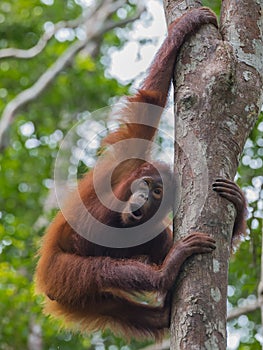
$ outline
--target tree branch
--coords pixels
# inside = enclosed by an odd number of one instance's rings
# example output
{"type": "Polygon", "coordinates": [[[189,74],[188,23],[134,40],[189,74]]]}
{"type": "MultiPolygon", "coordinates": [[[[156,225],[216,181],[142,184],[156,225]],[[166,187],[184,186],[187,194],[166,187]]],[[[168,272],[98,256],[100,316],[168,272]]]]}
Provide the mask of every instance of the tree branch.
{"type": "Polygon", "coordinates": [[[10,57],[25,59],[33,58],[43,51],[46,46],[48,42],[60,29],[65,28],[74,28],[78,27],[87,21],[94,14],[98,7],[93,7],[95,8],[90,9],[88,13],[84,14],[83,12],[78,18],[68,21],[61,21],[55,24],[51,27],[46,30],[39,40],[36,45],[28,49],[8,48],[0,50],[0,59],[7,58],[12,58],[10,57]]]}
{"type": "Polygon", "coordinates": [[[200,0],[181,0],[169,1],[165,0],[163,1],[164,5],[164,9],[166,14],[169,14],[166,19],[167,19],[167,24],[169,25],[173,21],[181,16],[188,10],[192,8],[194,8],[202,6],[202,1],[200,0]],[[175,7],[175,3],[176,1],[176,5],[175,7]]]}
{"type": "Polygon", "coordinates": [[[43,92],[46,88],[54,79],[57,75],[70,61],[87,43],[85,40],[81,42],[76,42],[67,49],[64,54],[60,56],[54,64],[44,72],[36,82],[29,88],[25,90],[20,93],[12,100],[7,104],[3,112],[2,117],[0,121],[0,148],[2,149],[6,146],[3,142],[4,134],[8,128],[12,121],[17,111],[26,104],[31,101],[37,98],[41,92],[43,92]]]}
{"type": "Polygon", "coordinates": [[[228,312],[227,319],[227,321],[230,321],[244,314],[246,314],[255,311],[261,307],[263,303],[263,301],[257,300],[253,302],[251,302],[247,305],[246,306],[234,308],[228,312]]]}
{"type": "Polygon", "coordinates": [[[132,17],[119,22],[107,21],[108,18],[116,11],[117,5],[119,6],[125,2],[121,0],[114,3],[108,0],[87,20],[85,24],[86,32],[86,39],[82,41],[78,41],[74,43],[54,62],[52,66],[47,69],[31,87],[23,91],[7,104],[3,112],[0,122],[0,149],[4,149],[6,145],[5,138],[5,133],[18,110],[31,101],[37,98],[66,66],[70,63],[77,53],[86,46],[89,54],[94,50],[94,41],[102,37],[104,33],[117,27],[126,25],[126,24],[134,21],[139,18],[145,7],[140,6],[136,14],[132,17]]]}

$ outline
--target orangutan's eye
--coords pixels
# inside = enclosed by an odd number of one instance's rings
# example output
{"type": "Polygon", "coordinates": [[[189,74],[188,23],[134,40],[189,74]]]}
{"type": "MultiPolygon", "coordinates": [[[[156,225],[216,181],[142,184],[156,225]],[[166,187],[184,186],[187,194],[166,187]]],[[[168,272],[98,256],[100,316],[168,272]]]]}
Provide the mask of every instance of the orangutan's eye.
{"type": "Polygon", "coordinates": [[[162,197],[163,191],[161,187],[158,187],[154,189],[152,193],[153,193],[154,198],[159,199],[163,198],[162,197]]]}

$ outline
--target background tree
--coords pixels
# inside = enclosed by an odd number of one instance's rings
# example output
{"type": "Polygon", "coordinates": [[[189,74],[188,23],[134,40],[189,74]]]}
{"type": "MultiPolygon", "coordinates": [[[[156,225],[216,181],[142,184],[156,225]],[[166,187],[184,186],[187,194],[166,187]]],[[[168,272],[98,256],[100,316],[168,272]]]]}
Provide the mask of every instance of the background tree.
{"type": "MultiPolygon", "coordinates": [[[[110,1],[96,2],[80,0],[57,1],[49,0],[16,1],[6,0],[0,2],[0,113],[2,117],[8,115],[1,123],[1,132],[5,131],[5,138],[1,139],[0,170],[0,311],[1,318],[0,337],[0,350],[21,349],[89,349],[130,350],[142,348],[144,344],[132,343],[128,345],[121,339],[114,338],[111,334],[96,334],[84,337],[61,331],[58,323],[43,316],[41,308],[41,299],[34,296],[32,278],[36,262],[35,255],[41,237],[54,212],[53,184],[53,166],[60,143],[67,131],[81,118],[89,116],[89,112],[114,102],[116,97],[128,93],[130,85],[124,86],[108,74],[113,50],[121,50],[131,34],[132,24],[126,23],[136,19],[141,10],[135,7],[134,1],[110,1]],[[91,18],[93,12],[95,17],[101,14],[105,20],[95,21],[91,18]],[[86,37],[93,31],[92,44],[86,37]],[[31,88],[37,83],[38,90],[31,88]],[[73,55],[65,57],[66,52],[73,55]],[[54,66],[55,61],[61,64],[54,66]],[[93,34],[97,27],[97,35],[93,34]]],[[[251,306],[252,313],[232,319],[229,325],[229,349],[259,349],[262,338],[259,305],[257,297],[257,286],[260,279],[260,263],[263,208],[262,170],[263,158],[263,120],[260,116],[246,144],[238,174],[238,183],[244,187],[249,199],[249,225],[250,235],[231,261],[229,273],[229,307],[251,306]]],[[[146,37],[138,43],[144,48],[146,43],[157,44],[155,39],[146,37]]],[[[209,1],[208,5],[218,12],[220,1],[209,1]]],[[[149,26],[149,17],[144,13],[141,22],[149,26]]],[[[134,63],[132,59],[125,69],[130,69],[134,63]]],[[[83,162],[79,171],[88,170],[83,162]]],[[[158,0],[148,2],[153,8],[158,0]]]]}

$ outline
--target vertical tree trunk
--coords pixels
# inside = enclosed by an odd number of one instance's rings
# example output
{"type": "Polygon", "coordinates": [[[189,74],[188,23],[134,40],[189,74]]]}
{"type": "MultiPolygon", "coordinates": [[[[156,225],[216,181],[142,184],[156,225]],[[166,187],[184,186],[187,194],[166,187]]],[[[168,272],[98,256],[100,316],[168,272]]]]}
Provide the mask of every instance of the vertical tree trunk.
{"type": "MultiPolygon", "coordinates": [[[[211,183],[218,177],[234,178],[245,141],[260,111],[262,100],[263,47],[262,42],[262,0],[248,0],[244,1],[224,0],[222,6],[222,12],[219,32],[213,25],[203,26],[185,45],[180,54],[175,74],[175,106],[177,132],[176,163],[177,170],[181,178],[181,203],[175,218],[175,228],[176,238],[186,235],[193,229],[211,234],[217,240],[217,250],[211,255],[196,256],[188,260],[183,269],[180,280],[177,284],[172,310],[171,349],[209,349],[214,350],[226,348],[226,308],[228,269],[231,237],[235,213],[232,205],[212,191],[211,183]]],[[[164,4],[168,23],[190,8],[200,6],[200,1],[189,0],[185,3],[169,0],[165,0],[164,4]]]]}

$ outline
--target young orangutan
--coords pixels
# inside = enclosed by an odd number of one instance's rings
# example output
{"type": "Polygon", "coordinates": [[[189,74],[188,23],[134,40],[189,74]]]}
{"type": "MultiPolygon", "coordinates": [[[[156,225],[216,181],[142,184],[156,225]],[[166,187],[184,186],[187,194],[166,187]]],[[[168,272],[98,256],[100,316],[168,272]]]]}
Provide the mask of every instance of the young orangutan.
{"type": "MultiPolygon", "coordinates": [[[[168,327],[170,310],[169,301],[170,292],[185,260],[193,254],[211,253],[215,248],[215,241],[206,234],[194,232],[174,244],[170,229],[164,226],[157,236],[142,244],[123,248],[104,246],[82,237],[67,221],[60,211],[45,235],[36,272],[36,283],[38,292],[44,293],[46,297],[46,312],[62,318],[69,325],[76,324],[82,330],[94,331],[107,328],[120,335],[130,338],[154,337],[159,339],[168,327]],[[162,296],[160,306],[139,302],[136,298],[137,293],[157,292],[162,296]]],[[[170,195],[173,191],[173,176],[168,166],[162,163],[152,162],[148,156],[149,151],[147,146],[138,149],[135,142],[133,150],[137,156],[120,163],[112,174],[111,183],[114,196],[111,200],[112,208],[116,208],[115,204],[116,198],[124,203],[122,210],[107,208],[99,199],[94,188],[94,171],[89,171],[80,182],[78,192],[85,207],[92,216],[109,227],[115,227],[123,230],[123,235],[128,228],[139,228],[153,218],[153,227],[166,218],[175,199],[170,195]]],[[[123,122],[117,131],[110,133],[103,141],[103,145],[114,145],[120,142],[134,139],[153,140],[160,120],[160,113],[153,111],[153,105],[161,107],[165,106],[177,56],[180,48],[190,34],[197,32],[202,25],[209,24],[218,25],[215,15],[206,7],[191,10],[169,26],[168,35],[156,56],[140,89],[134,96],[127,98],[127,103],[121,112],[123,122]]],[[[237,213],[234,232],[235,237],[243,227],[244,218],[243,214],[245,201],[242,193],[234,183],[228,180],[222,179],[214,183],[214,189],[222,196],[234,203],[237,213]]],[[[72,200],[68,205],[68,210],[84,231],[97,235],[101,234],[79,206],[72,200]]],[[[110,151],[106,151],[100,167],[101,171],[96,176],[96,184],[103,188],[107,174],[112,172],[110,151]]],[[[132,152],[124,149],[116,152],[132,152]]]]}

